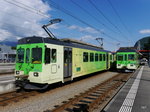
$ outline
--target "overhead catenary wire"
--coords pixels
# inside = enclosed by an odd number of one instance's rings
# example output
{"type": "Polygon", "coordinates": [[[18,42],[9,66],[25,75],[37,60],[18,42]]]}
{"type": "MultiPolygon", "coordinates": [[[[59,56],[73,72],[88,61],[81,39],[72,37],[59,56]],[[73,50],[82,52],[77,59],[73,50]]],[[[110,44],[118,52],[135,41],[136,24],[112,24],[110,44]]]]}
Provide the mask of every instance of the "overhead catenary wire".
{"type": "MultiPolygon", "coordinates": [[[[36,10],[33,10],[33,9],[26,6],[27,7],[23,7],[26,5],[24,3],[24,6],[22,6],[18,4],[17,4],[14,2],[7,0],[3,0],[8,3],[16,6],[23,9],[35,14],[48,18],[50,17],[46,15],[45,15],[40,12],[36,10]]],[[[23,3],[22,2],[22,4],[23,4],[23,3]]]]}
{"type": "Polygon", "coordinates": [[[48,0],[52,2],[50,4],[48,1],[48,4],[60,11],[70,16],[76,20],[77,20],[83,24],[92,28],[99,32],[107,37],[111,39],[113,39],[119,42],[122,42],[120,40],[116,39],[116,38],[109,35],[103,32],[92,25],[84,21],[78,17],[75,16],[67,10],[62,7],[53,1],[52,0],[48,0]]]}
{"type": "MultiPolygon", "coordinates": [[[[116,15],[119,19],[121,23],[126,30],[129,34],[131,37],[132,35],[130,31],[129,31],[126,25],[123,21],[121,17],[116,9],[113,5],[111,1],[112,0],[107,0],[110,5],[114,11],[116,15]]],[[[131,40],[130,39],[130,41],[131,41],[131,40]]]]}
{"type": "MultiPolygon", "coordinates": [[[[18,16],[11,13],[6,12],[2,10],[0,11],[10,16],[17,18],[20,18],[23,16],[18,16]]],[[[13,26],[18,27],[22,29],[27,29],[27,28],[19,26],[12,24],[6,23],[4,24],[11,26],[9,25],[13,26]]],[[[22,18],[23,19],[28,20],[26,21],[32,22],[32,21],[26,18],[22,18]]],[[[86,33],[82,31],[81,33],[86,34],[86,33]]],[[[70,26],[68,25],[66,26],[70,27],[71,25],[70,26]]],[[[32,29],[31,31],[33,31],[32,29]]],[[[3,22],[2,21],[2,23],[3,23],[3,22]]],[[[66,23],[67,23],[67,22],[66,21],[66,23]]],[[[34,31],[35,33],[35,30],[34,31]]]]}
{"type": "MultiPolygon", "coordinates": [[[[25,18],[22,16],[18,16],[12,13],[9,13],[5,11],[1,10],[0,11],[1,12],[10,16],[17,18],[21,18],[26,20],[30,22],[34,22],[29,19],[30,18],[25,18]]],[[[0,8],[2,8],[1,6],[0,8]]]]}
{"type": "Polygon", "coordinates": [[[111,28],[106,25],[101,21],[98,19],[87,10],[74,1],[72,0],[70,0],[71,2],[82,10],[91,17],[95,19],[99,24],[103,25],[103,26],[111,31],[116,33],[117,32],[111,29],[111,28]]]}
{"type": "Polygon", "coordinates": [[[32,9],[36,11],[42,15],[46,17],[47,17],[49,16],[45,15],[45,13],[40,10],[37,10],[37,9],[27,5],[21,2],[14,0],[13,1],[20,4],[24,6],[32,9]]]}
{"type": "Polygon", "coordinates": [[[92,0],[88,0],[91,5],[105,18],[118,32],[126,39],[127,38],[117,26],[113,23],[112,22],[99,8],[94,4],[92,0]]]}

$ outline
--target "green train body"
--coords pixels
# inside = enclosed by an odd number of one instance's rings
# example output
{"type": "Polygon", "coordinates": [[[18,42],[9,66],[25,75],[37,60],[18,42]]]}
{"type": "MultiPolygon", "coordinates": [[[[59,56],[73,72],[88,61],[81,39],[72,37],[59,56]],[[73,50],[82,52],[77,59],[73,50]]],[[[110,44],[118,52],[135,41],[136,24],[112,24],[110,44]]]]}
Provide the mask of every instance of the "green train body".
{"type": "Polygon", "coordinates": [[[86,44],[68,41],[64,41],[56,40],[48,38],[36,37],[28,37],[22,39],[18,41],[17,50],[17,55],[15,71],[16,83],[16,85],[21,86],[22,86],[26,89],[42,89],[47,88],[48,85],[51,84],[59,82],[64,82],[72,80],[77,77],[83,76],[92,73],[104,70],[108,70],[112,65],[113,67],[113,55],[109,52],[101,49],[95,46],[86,45],[86,44]]]}
{"type": "Polygon", "coordinates": [[[118,50],[116,54],[116,59],[117,57],[116,64],[116,68],[119,70],[127,70],[125,69],[132,70],[136,70],[139,66],[139,54],[136,50],[132,49],[125,49],[121,50],[118,50]]]}

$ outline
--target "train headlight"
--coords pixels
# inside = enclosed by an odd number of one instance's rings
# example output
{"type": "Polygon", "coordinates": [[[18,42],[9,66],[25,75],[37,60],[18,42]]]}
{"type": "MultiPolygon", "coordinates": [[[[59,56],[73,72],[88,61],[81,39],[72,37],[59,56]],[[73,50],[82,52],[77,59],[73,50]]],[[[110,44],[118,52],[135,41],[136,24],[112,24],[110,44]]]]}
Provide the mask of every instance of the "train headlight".
{"type": "Polygon", "coordinates": [[[17,76],[19,73],[20,75],[20,71],[16,71],[17,76]]]}
{"type": "Polygon", "coordinates": [[[36,78],[37,77],[39,76],[38,72],[34,72],[33,74],[36,78]]]}

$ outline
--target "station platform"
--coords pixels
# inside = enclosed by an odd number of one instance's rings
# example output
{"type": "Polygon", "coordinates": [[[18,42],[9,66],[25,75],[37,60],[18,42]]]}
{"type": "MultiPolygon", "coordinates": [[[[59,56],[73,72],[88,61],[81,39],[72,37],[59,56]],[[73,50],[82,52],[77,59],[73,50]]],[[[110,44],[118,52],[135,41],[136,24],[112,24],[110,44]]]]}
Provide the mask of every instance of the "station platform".
{"type": "Polygon", "coordinates": [[[150,112],[150,68],[147,64],[146,66],[141,66],[133,75],[127,82],[119,92],[112,100],[104,109],[103,112],[150,112]]]}

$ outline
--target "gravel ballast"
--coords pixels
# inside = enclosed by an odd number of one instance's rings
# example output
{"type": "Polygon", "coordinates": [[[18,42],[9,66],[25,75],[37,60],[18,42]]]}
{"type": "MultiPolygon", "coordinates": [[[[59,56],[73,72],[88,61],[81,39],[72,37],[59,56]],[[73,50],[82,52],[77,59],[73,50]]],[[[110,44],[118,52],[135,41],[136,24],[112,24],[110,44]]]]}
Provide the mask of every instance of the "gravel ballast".
{"type": "Polygon", "coordinates": [[[73,83],[65,85],[64,86],[52,89],[44,93],[42,93],[36,96],[30,97],[26,99],[23,99],[23,100],[16,103],[12,103],[7,106],[3,107],[0,107],[0,112],[43,112],[45,110],[49,109],[53,109],[55,105],[59,105],[62,103],[60,102],[66,101],[70,98],[72,98],[76,95],[77,95],[82,92],[83,92],[89,88],[93,87],[93,86],[98,84],[118,74],[119,73],[113,72],[105,72],[97,75],[91,76],[93,77],[88,77],[88,78],[73,82],[73,83]]]}

